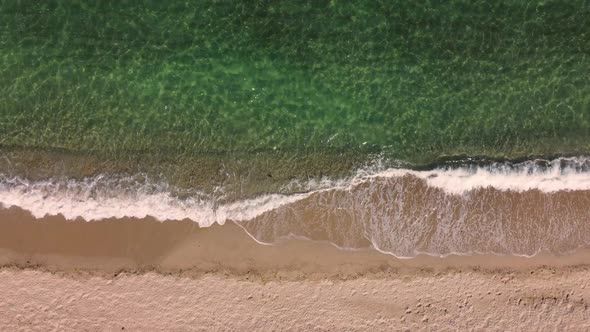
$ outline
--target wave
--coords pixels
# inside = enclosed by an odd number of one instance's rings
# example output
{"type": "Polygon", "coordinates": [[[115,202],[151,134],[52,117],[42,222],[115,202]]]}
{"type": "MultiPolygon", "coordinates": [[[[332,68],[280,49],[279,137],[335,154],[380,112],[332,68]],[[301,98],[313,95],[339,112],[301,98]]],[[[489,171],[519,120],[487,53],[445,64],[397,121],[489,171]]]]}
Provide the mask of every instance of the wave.
{"type": "Polygon", "coordinates": [[[517,163],[503,162],[498,162],[483,166],[477,165],[451,165],[429,171],[416,172],[396,170],[389,170],[375,175],[385,177],[397,176],[409,173],[417,177],[425,179],[430,186],[440,188],[449,193],[460,194],[479,188],[492,188],[507,191],[516,191],[520,192],[532,190],[539,190],[545,192],[552,192],[568,190],[590,190],[590,158],[584,157],[573,157],[571,158],[560,158],[552,160],[536,160],[517,163]]]}
{"type": "Polygon", "coordinates": [[[348,179],[314,181],[287,185],[291,188],[306,188],[306,192],[283,194],[275,193],[238,201],[223,203],[196,190],[182,190],[171,187],[162,182],[151,182],[144,177],[114,177],[100,176],[83,180],[55,179],[34,182],[18,177],[0,177],[0,204],[6,207],[17,206],[31,212],[36,218],[60,214],[67,219],[82,218],[89,221],[116,218],[151,216],[159,220],[193,220],[203,227],[234,220],[251,236],[260,243],[273,243],[281,239],[293,237],[330,242],[342,248],[360,248],[371,247],[401,257],[411,257],[421,254],[440,255],[486,253],[531,256],[543,251],[562,253],[590,244],[590,159],[585,157],[551,159],[516,163],[493,163],[486,165],[444,165],[431,170],[381,169],[377,166],[360,170],[348,179]]]}
{"type": "Polygon", "coordinates": [[[358,248],[370,245],[381,251],[400,257],[411,257],[421,254],[443,255],[456,254],[483,254],[487,253],[531,256],[543,251],[565,253],[590,243],[590,210],[590,190],[546,192],[540,190],[518,191],[499,190],[492,187],[474,189],[460,195],[451,194],[440,188],[429,185],[428,181],[411,174],[393,177],[376,177],[344,190],[339,189],[317,192],[295,203],[272,210],[241,224],[252,236],[262,242],[271,243],[277,239],[295,235],[321,241],[329,241],[341,247],[358,248]]]}
{"type": "Polygon", "coordinates": [[[104,176],[99,176],[82,180],[62,179],[55,179],[33,182],[17,177],[0,177],[0,204],[6,207],[16,206],[29,211],[36,218],[60,214],[70,220],[81,218],[88,221],[96,221],[109,218],[144,218],[149,216],[161,221],[168,220],[182,220],[187,219],[197,222],[202,228],[217,223],[222,224],[227,220],[241,221],[251,219],[267,211],[273,210],[281,205],[292,203],[306,196],[308,194],[281,195],[273,194],[221,205],[208,195],[192,190],[188,191],[170,187],[165,183],[152,183],[142,175],[132,177],[119,177],[111,178],[104,176]]]}

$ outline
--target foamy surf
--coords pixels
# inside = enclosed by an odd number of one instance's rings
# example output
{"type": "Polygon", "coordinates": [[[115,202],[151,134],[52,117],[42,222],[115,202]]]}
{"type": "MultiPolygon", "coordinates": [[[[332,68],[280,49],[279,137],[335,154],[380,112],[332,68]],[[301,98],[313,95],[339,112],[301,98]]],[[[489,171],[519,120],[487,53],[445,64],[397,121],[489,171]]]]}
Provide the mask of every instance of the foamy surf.
{"type": "Polygon", "coordinates": [[[153,217],[158,220],[191,220],[203,227],[234,220],[259,243],[272,243],[283,238],[301,238],[330,242],[341,248],[363,248],[371,246],[381,251],[401,257],[412,257],[419,254],[435,255],[489,253],[530,256],[542,251],[565,252],[590,244],[589,206],[590,202],[590,162],[588,158],[559,158],[551,161],[536,160],[516,164],[498,163],[481,166],[447,166],[425,171],[405,169],[383,169],[376,166],[360,170],[348,179],[312,181],[288,184],[283,191],[305,188],[305,193],[276,193],[225,203],[213,197],[202,194],[197,190],[183,191],[161,183],[154,183],[140,177],[97,177],[80,180],[56,179],[34,182],[16,177],[1,177],[0,182],[0,204],[4,207],[16,206],[29,211],[36,218],[61,214],[67,219],[98,220],[153,217]]]}
{"type": "Polygon", "coordinates": [[[573,158],[561,158],[549,161],[541,160],[528,161],[515,164],[507,163],[495,163],[486,166],[456,167],[439,168],[431,171],[415,171],[395,169],[391,169],[375,174],[371,177],[394,177],[409,174],[426,180],[428,185],[442,189],[447,193],[462,194],[480,188],[493,188],[498,190],[522,192],[532,190],[537,190],[548,193],[562,191],[590,190],[590,159],[583,157],[575,157],[573,158]]]}
{"type": "Polygon", "coordinates": [[[306,196],[307,194],[284,195],[272,194],[226,204],[218,204],[212,199],[193,190],[189,196],[179,197],[174,190],[165,184],[138,181],[134,178],[107,179],[103,176],[81,180],[49,180],[37,182],[31,182],[17,177],[9,178],[4,177],[0,183],[0,204],[6,207],[16,206],[29,211],[36,218],[60,214],[70,221],[80,217],[87,221],[95,221],[111,218],[119,219],[152,217],[160,221],[189,219],[197,223],[203,228],[215,223],[223,224],[227,220],[239,221],[252,219],[264,212],[274,209],[282,205],[292,203],[306,196]]]}
{"type": "Polygon", "coordinates": [[[424,180],[428,186],[440,189],[449,194],[466,194],[475,190],[488,188],[503,191],[522,192],[536,190],[546,193],[562,191],[581,191],[590,190],[590,158],[576,157],[572,158],[561,158],[549,161],[537,160],[514,164],[506,163],[496,163],[484,166],[445,166],[426,171],[420,171],[398,168],[382,169],[378,164],[360,170],[348,179],[313,179],[302,183],[295,181],[285,185],[281,191],[288,194],[271,194],[224,204],[217,203],[215,198],[200,192],[197,188],[193,190],[180,190],[172,187],[163,182],[153,182],[141,175],[130,177],[109,177],[102,175],[81,180],[63,179],[50,179],[36,182],[18,177],[0,176],[0,203],[6,207],[15,206],[28,210],[36,217],[61,214],[68,219],[82,218],[90,222],[107,218],[142,217],[150,216],[160,220],[175,220],[190,219],[205,227],[215,223],[222,223],[227,220],[245,221],[284,205],[293,203],[307,197],[315,192],[335,190],[347,191],[376,179],[400,178],[410,176],[424,180]],[[289,194],[292,190],[299,193],[289,194]]]}

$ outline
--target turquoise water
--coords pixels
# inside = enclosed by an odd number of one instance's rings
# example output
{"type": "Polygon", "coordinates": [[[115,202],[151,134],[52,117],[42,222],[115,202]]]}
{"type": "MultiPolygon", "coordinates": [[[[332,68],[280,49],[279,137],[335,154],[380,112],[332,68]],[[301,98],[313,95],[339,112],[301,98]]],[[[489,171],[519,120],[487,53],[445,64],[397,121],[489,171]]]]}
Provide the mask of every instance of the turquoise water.
{"type": "Polygon", "coordinates": [[[61,149],[121,154],[165,151],[174,155],[272,151],[350,151],[384,153],[393,158],[426,163],[445,156],[468,155],[517,158],[530,155],[581,153],[590,151],[590,4],[586,1],[555,1],[518,1],[303,1],[299,2],[271,1],[103,1],[91,4],[85,1],[2,1],[0,11],[0,144],[5,148],[61,149]]]}

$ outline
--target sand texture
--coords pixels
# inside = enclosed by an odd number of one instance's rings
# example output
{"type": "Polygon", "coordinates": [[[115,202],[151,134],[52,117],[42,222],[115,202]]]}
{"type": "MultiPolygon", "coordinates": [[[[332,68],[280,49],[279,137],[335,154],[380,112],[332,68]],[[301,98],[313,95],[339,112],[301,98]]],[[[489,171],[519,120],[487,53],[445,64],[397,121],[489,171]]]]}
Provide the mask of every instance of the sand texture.
{"type": "Polygon", "coordinates": [[[4,331],[30,330],[43,331],[106,331],[127,330],[131,331],[280,330],[315,331],[418,330],[448,331],[459,330],[533,331],[537,330],[584,331],[590,329],[590,291],[588,287],[590,272],[586,269],[555,272],[549,269],[537,270],[533,275],[516,275],[509,273],[458,272],[423,276],[409,275],[392,279],[359,278],[350,280],[284,281],[255,282],[217,275],[208,275],[197,278],[182,278],[151,273],[140,275],[120,275],[113,279],[92,276],[67,277],[40,271],[5,269],[0,272],[0,329],[4,331]]]}
{"type": "Polygon", "coordinates": [[[566,256],[539,255],[533,258],[506,256],[452,256],[444,258],[422,256],[411,259],[398,259],[373,250],[343,251],[327,243],[292,240],[269,246],[256,243],[233,222],[201,229],[189,221],[158,222],[152,219],[106,220],[98,222],[68,221],[61,216],[34,219],[30,214],[17,208],[0,210],[0,331],[121,331],[195,331],[204,330],[237,331],[260,330],[328,331],[381,330],[433,330],[517,331],[552,330],[584,331],[590,329],[590,290],[590,253],[585,249],[566,256]]]}

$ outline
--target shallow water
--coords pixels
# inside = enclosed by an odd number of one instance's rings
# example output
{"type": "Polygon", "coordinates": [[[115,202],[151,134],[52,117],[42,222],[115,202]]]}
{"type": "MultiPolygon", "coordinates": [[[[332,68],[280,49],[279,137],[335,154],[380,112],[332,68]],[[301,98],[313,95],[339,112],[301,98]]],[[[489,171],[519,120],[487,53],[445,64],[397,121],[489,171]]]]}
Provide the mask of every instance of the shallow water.
{"type": "Polygon", "coordinates": [[[221,153],[232,151],[302,151],[339,149],[388,153],[388,157],[421,163],[449,155],[511,157],[588,152],[590,125],[590,20],[590,6],[583,0],[568,1],[558,0],[535,3],[516,1],[454,1],[437,4],[401,1],[305,1],[295,4],[261,1],[148,2],[108,1],[99,3],[38,1],[3,2],[0,9],[2,55],[0,61],[0,145],[4,146],[115,153],[123,157],[130,153],[164,151],[174,154],[221,153]]]}
{"type": "Polygon", "coordinates": [[[83,181],[63,179],[32,181],[16,177],[4,177],[0,183],[0,201],[4,207],[16,206],[31,212],[37,219],[60,214],[71,221],[80,218],[89,221],[153,217],[159,220],[190,220],[203,227],[235,221],[256,240],[262,243],[272,243],[287,238],[301,238],[332,243],[342,248],[357,249],[372,247],[399,257],[410,257],[420,254],[438,255],[461,254],[507,254],[531,256],[540,252],[567,253],[590,244],[590,226],[587,222],[590,203],[590,161],[586,158],[563,158],[549,161],[537,160],[515,164],[501,163],[484,166],[442,167],[425,171],[402,169],[360,169],[351,178],[290,184],[283,188],[283,194],[275,193],[232,201],[224,201],[197,191],[181,193],[166,183],[154,183],[143,177],[93,177],[83,181]],[[289,191],[292,186],[307,190],[289,191]]]}

